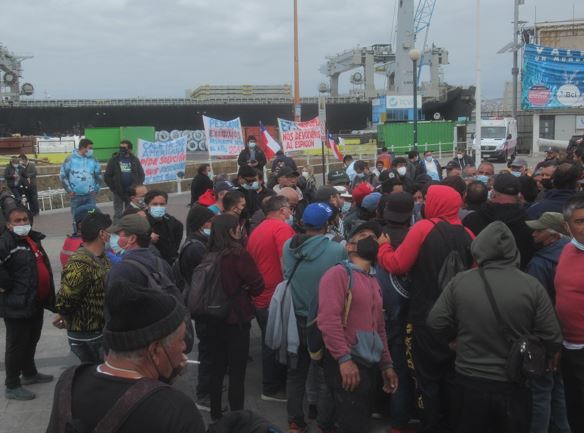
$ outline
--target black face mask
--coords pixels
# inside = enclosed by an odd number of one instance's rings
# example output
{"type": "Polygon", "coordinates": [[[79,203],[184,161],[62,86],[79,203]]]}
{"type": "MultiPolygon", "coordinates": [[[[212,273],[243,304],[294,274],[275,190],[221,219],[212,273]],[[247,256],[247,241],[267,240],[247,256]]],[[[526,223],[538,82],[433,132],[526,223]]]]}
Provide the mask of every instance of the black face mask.
{"type": "MultiPolygon", "coordinates": [[[[179,365],[180,366],[174,366],[171,373],[168,377],[165,377],[159,374],[159,380],[164,383],[171,385],[180,374],[184,371],[183,367],[179,365]]],[[[168,360],[170,361],[170,358],[165,348],[163,346],[163,349],[168,360]]]]}
{"type": "Polygon", "coordinates": [[[374,237],[370,236],[369,237],[362,239],[357,242],[357,249],[356,253],[362,258],[373,263],[376,261],[379,245],[377,241],[374,237]]]}
{"type": "Polygon", "coordinates": [[[125,155],[124,156],[128,154],[129,152],[130,151],[126,148],[120,147],[119,151],[121,155],[125,155]]]}
{"type": "Polygon", "coordinates": [[[543,179],[541,182],[542,186],[547,190],[553,189],[553,186],[552,179],[543,179]]]}

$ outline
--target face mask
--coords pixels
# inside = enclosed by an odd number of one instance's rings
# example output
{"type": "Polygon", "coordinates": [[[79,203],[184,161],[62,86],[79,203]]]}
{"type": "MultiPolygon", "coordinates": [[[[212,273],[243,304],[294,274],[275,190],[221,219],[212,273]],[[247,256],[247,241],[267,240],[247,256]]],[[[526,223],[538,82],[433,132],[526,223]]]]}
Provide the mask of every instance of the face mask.
{"type": "Polygon", "coordinates": [[[553,189],[553,184],[551,179],[543,179],[541,182],[542,186],[546,189],[551,190],[549,189],[553,189]]]}
{"type": "Polygon", "coordinates": [[[255,191],[259,189],[259,183],[260,182],[256,181],[251,184],[252,185],[245,183],[244,185],[243,183],[243,188],[247,190],[253,190],[255,191]]]}
{"type": "Polygon", "coordinates": [[[289,225],[292,226],[294,223],[294,217],[295,216],[291,215],[284,221],[289,225]]]}
{"type": "Polygon", "coordinates": [[[457,159],[462,159],[463,158],[463,154],[457,154],[456,157],[457,155],[457,159]]]}
{"type": "Polygon", "coordinates": [[[360,178],[365,178],[366,174],[365,176],[365,173],[357,173],[356,176],[360,178]]]}
{"type": "Polygon", "coordinates": [[[516,171],[512,171],[511,174],[516,177],[520,177],[521,176],[521,172],[516,171]]]}
{"type": "Polygon", "coordinates": [[[580,242],[574,238],[572,238],[571,243],[579,250],[584,252],[584,244],[580,242]]]}
{"type": "Polygon", "coordinates": [[[401,176],[405,176],[407,171],[407,168],[402,166],[397,169],[398,174],[401,176]]]}
{"type": "Polygon", "coordinates": [[[488,176],[484,175],[477,175],[475,179],[481,182],[486,185],[488,184],[489,178],[488,176]]]}
{"type": "Polygon", "coordinates": [[[211,229],[209,228],[204,228],[203,227],[202,232],[205,236],[210,237],[211,233],[211,229]]]}
{"type": "Polygon", "coordinates": [[[425,157],[425,159],[427,162],[431,162],[433,161],[433,157],[432,156],[429,156],[425,157]]]}
{"type": "Polygon", "coordinates": [[[349,202],[344,202],[343,206],[342,207],[342,213],[348,213],[351,208],[351,203],[349,202]]]}
{"type": "Polygon", "coordinates": [[[308,178],[310,174],[309,172],[305,171],[304,172],[303,170],[302,175],[305,179],[309,179],[308,178]]]}
{"type": "Polygon", "coordinates": [[[30,223],[25,225],[15,226],[13,228],[13,232],[18,236],[22,237],[26,237],[29,233],[31,231],[31,227],[30,223]]]}
{"type": "Polygon", "coordinates": [[[119,243],[120,236],[118,234],[112,233],[110,237],[110,242],[109,242],[111,250],[117,255],[121,255],[125,253],[125,249],[120,246],[119,243]]]}
{"type": "Polygon", "coordinates": [[[126,148],[120,147],[119,152],[123,155],[127,155],[129,152],[130,151],[126,148]]]}
{"type": "Polygon", "coordinates": [[[12,163],[12,165],[14,168],[18,168],[19,166],[19,164],[17,163],[12,163]]]}
{"type": "Polygon", "coordinates": [[[249,148],[252,149],[254,149],[256,147],[256,143],[254,142],[250,142],[249,144],[249,148]]]}
{"type": "Polygon", "coordinates": [[[93,149],[88,149],[86,153],[87,158],[88,157],[92,157],[93,155],[93,149]]]}
{"type": "Polygon", "coordinates": [[[158,219],[164,217],[166,213],[166,207],[164,206],[152,206],[149,211],[150,215],[154,218],[158,219]]]}
{"type": "Polygon", "coordinates": [[[377,241],[374,237],[369,236],[368,238],[362,239],[357,242],[357,250],[356,252],[358,256],[372,263],[376,261],[379,245],[377,241]]]}
{"type": "MultiPolygon", "coordinates": [[[[169,377],[160,376],[160,372],[159,375],[159,380],[164,383],[171,385],[175,380],[184,370],[183,366],[179,365],[180,366],[174,366],[171,373],[169,377]]],[[[162,346],[166,356],[170,362],[170,358],[164,346],[162,346]]]]}

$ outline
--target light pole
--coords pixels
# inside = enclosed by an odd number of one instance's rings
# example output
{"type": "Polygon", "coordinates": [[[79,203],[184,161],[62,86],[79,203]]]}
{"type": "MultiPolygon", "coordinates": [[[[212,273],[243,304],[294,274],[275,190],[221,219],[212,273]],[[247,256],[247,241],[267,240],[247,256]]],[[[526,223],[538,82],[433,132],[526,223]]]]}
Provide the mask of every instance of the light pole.
{"type": "Polygon", "coordinates": [[[294,67],[294,119],[297,123],[301,121],[301,104],[300,100],[299,79],[299,54],[298,31],[298,0],[294,0],[294,67]]]}
{"type": "Polygon", "coordinates": [[[413,150],[416,151],[417,150],[418,138],[417,121],[418,117],[417,96],[417,64],[421,57],[421,53],[419,49],[414,48],[409,51],[409,56],[413,63],[413,150]]]}

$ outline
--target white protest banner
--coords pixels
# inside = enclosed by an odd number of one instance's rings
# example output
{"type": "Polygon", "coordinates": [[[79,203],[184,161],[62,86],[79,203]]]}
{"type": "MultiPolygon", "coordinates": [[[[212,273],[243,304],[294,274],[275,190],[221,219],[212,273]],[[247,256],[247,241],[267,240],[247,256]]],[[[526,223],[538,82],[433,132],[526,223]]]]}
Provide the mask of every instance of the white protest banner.
{"type": "Polygon", "coordinates": [[[178,180],[177,173],[181,172],[185,174],[186,166],[186,153],[188,137],[184,136],[172,141],[160,142],[151,142],[140,139],[138,142],[138,156],[145,173],[145,184],[151,184],[163,182],[174,181],[178,180]]]}
{"type": "Polygon", "coordinates": [[[229,121],[223,121],[203,116],[203,120],[206,138],[207,146],[210,158],[214,156],[237,156],[244,148],[244,141],[242,131],[240,117],[229,121]]]}
{"type": "Polygon", "coordinates": [[[278,119],[281,141],[284,152],[308,150],[321,148],[321,126],[320,119],[317,117],[309,121],[303,122],[295,122],[282,119],[278,119]]]}

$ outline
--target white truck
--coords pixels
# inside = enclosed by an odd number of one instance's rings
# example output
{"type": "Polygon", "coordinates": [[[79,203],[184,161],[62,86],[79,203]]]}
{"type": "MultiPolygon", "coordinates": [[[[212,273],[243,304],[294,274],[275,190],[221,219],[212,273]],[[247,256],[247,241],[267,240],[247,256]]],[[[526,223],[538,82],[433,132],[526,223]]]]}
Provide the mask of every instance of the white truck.
{"type": "Polygon", "coordinates": [[[517,150],[517,121],[512,118],[502,118],[498,119],[485,119],[481,120],[481,142],[480,144],[482,159],[494,159],[504,161],[511,160],[515,157],[517,150]]]}

